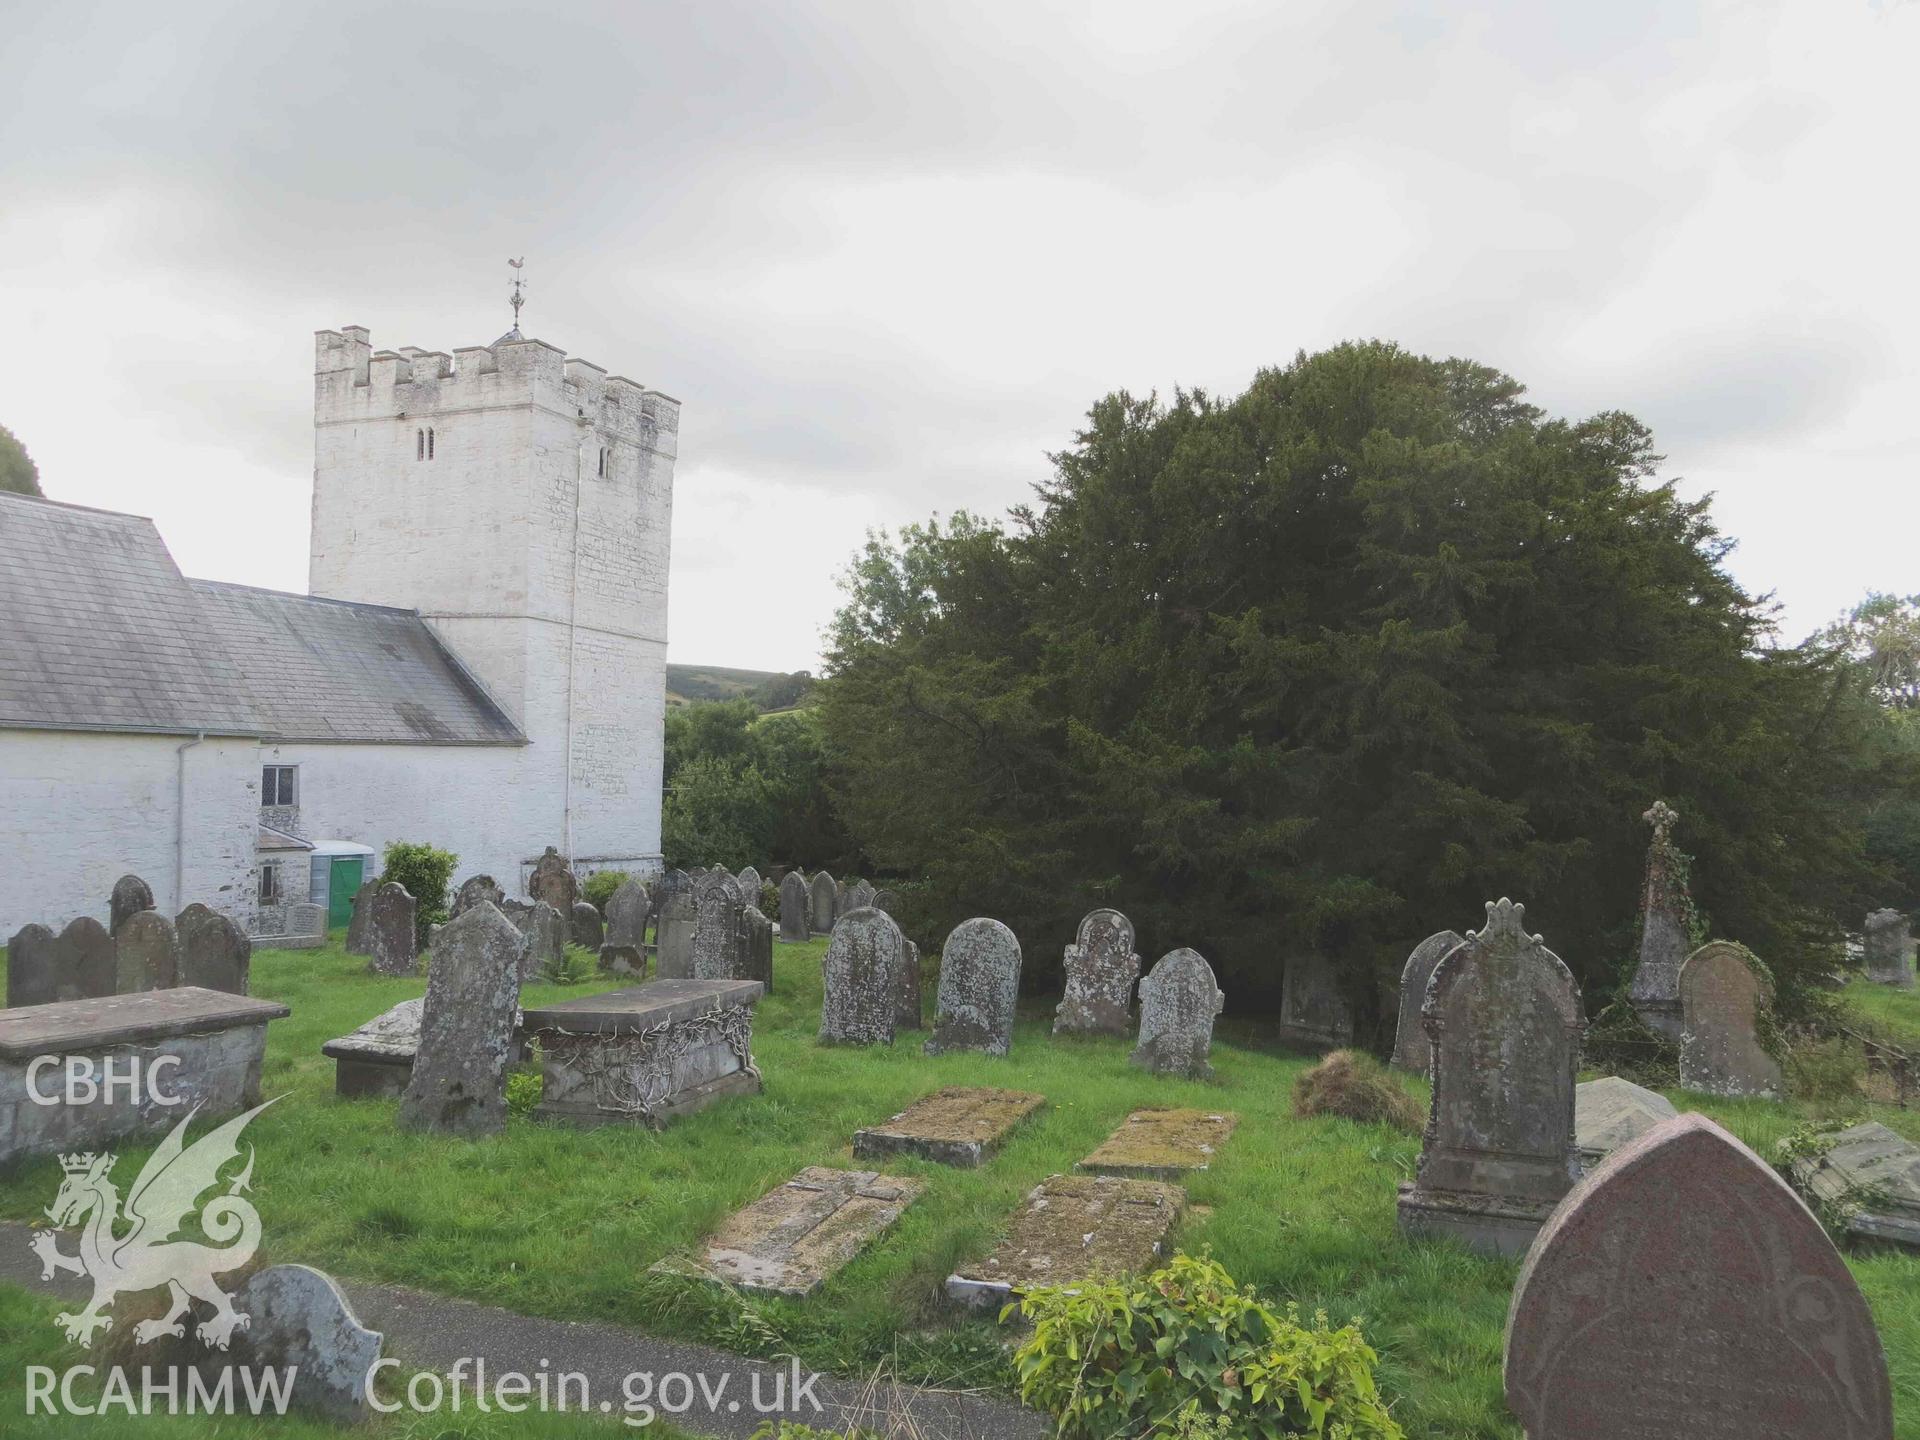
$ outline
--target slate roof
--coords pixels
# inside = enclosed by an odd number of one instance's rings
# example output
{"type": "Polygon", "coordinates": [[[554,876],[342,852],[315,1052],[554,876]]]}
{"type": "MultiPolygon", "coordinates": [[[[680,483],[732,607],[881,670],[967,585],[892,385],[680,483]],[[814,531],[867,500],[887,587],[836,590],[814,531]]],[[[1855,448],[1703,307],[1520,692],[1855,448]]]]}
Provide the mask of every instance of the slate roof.
{"type": "Polygon", "coordinates": [[[222,647],[208,636],[197,599],[181,575],[150,519],[0,492],[0,727],[259,735],[261,725],[241,675],[222,647]]]}
{"type": "Polygon", "coordinates": [[[187,582],[200,601],[209,628],[240,670],[268,737],[284,741],[441,744],[522,744],[526,737],[414,611],[286,593],[205,580],[187,582]]]}

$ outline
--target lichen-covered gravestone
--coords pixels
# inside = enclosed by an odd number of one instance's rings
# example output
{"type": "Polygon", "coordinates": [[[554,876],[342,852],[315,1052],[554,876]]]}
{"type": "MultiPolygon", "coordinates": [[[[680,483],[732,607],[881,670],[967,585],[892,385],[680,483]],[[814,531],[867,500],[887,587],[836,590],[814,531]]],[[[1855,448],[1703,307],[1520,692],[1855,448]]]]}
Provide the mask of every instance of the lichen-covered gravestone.
{"type": "Polygon", "coordinates": [[[877,892],[870,883],[862,880],[854,883],[847,889],[843,909],[867,908],[872,906],[877,892]]]}
{"type": "Polygon", "coordinates": [[[402,1128],[475,1136],[495,1132],[504,1127],[506,1071],[512,1059],[524,940],[517,928],[490,904],[482,902],[443,929],[428,980],[417,1052],[398,1115],[402,1128]]]}
{"type": "Polygon", "coordinates": [[[1319,954],[1294,954],[1286,963],[1283,980],[1281,1010],[1276,1030],[1283,1043],[1310,1049],[1323,1050],[1343,1047],[1352,1044],[1353,1026],[1350,1003],[1342,990],[1338,974],[1330,962],[1319,954]]]}
{"type": "Polygon", "coordinates": [[[504,891],[489,874],[476,874],[463,881],[455,892],[449,919],[456,918],[482,900],[500,907],[505,899],[504,891]]]}
{"type": "Polygon", "coordinates": [[[524,982],[543,979],[548,971],[563,965],[569,932],[567,919],[560,911],[543,901],[536,901],[528,916],[525,931],[525,946],[521,959],[521,977],[524,982]]]}
{"type": "Polygon", "coordinates": [[[528,896],[536,902],[545,902],[564,916],[570,914],[572,905],[579,897],[579,889],[568,858],[560,855],[555,847],[549,846],[534,864],[528,883],[528,896]]]}
{"type": "Polygon", "coordinates": [[[809,925],[813,934],[827,934],[833,929],[836,913],[837,884],[831,874],[822,870],[809,879],[809,925]]]}
{"type": "Polygon", "coordinates": [[[901,961],[895,977],[896,1010],[895,1029],[919,1030],[923,1028],[921,958],[918,944],[903,935],[901,961]]]}
{"type": "Polygon", "coordinates": [[[1779,1098],[1785,1090],[1781,1066],[1763,1039],[1762,1028],[1770,1029],[1771,977],[1762,963],[1743,947],[1726,941],[1713,941],[1693,953],[1682,968],[1679,982],[1683,1022],[1679,1061],[1681,1086],[1713,1095],[1779,1098]]]}
{"type": "Polygon", "coordinates": [[[766,995],[774,992],[773,962],[773,924],[756,905],[748,904],[743,910],[743,923],[746,935],[746,978],[757,980],[763,985],[766,995]]]}
{"type": "Polygon", "coordinates": [[[1487,904],[1487,924],[1441,960],[1429,984],[1422,1018],[1432,1047],[1432,1101],[1415,1182],[1400,1189],[1399,1223],[1409,1235],[1448,1235],[1483,1253],[1520,1254],[1581,1172],[1574,1144],[1575,1080],[1583,1019],[1578,985],[1562,961],[1523,926],[1525,907],[1505,899],[1487,904]]]}
{"type": "Polygon", "coordinates": [[[813,1165],[726,1220],[704,1248],[703,1267],[709,1275],[744,1291],[805,1298],[845,1265],[898,1218],[925,1188],[925,1182],[866,1171],[849,1171],[813,1165]]]}
{"type": "Polygon", "coordinates": [[[994,1088],[949,1086],[925,1096],[880,1124],[859,1129],[853,1136],[852,1149],[857,1159],[882,1161],[900,1155],[961,1168],[976,1168],[994,1155],[1014,1129],[1046,1103],[1044,1095],[994,1088]]]}
{"type": "Polygon", "coordinates": [[[1802,1186],[1846,1215],[1846,1231],[1855,1240],[1920,1250],[1920,1147],[1876,1121],[1867,1121],[1842,1131],[1824,1151],[1800,1156],[1791,1163],[1802,1186]]]}
{"type": "Polygon", "coordinates": [[[691,950],[695,920],[694,897],[689,884],[670,892],[664,902],[656,929],[656,977],[663,979],[691,979],[691,950]]]}
{"type": "Polygon", "coordinates": [[[1616,1075],[1577,1084],[1575,1107],[1575,1144],[1583,1169],[1590,1169],[1608,1154],[1680,1112],[1665,1097],[1616,1075]]]}
{"type": "Polygon", "coordinates": [[[1178,1181],[1188,1174],[1207,1170],[1238,1124],[1237,1114],[1189,1109],[1152,1109],[1135,1111],[1087,1157],[1075,1164],[1076,1171],[1139,1178],[1178,1181]]]}
{"type": "Polygon", "coordinates": [[[1429,1044],[1421,1022],[1421,1009],[1432,972],[1444,956],[1463,941],[1463,937],[1449,928],[1428,937],[1409,956],[1401,976],[1395,1045],[1391,1063],[1394,1067],[1424,1075],[1429,1069],[1429,1044]]]}
{"type": "Polygon", "coordinates": [[[172,922],[154,910],[143,910],[126,917],[114,939],[116,951],[116,993],[124,994],[173,988],[178,982],[179,958],[178,939],[172,922]]]}
{"type": "Polygon", "coordinates": [[[371,932],[373,913],[372,901],[381,883],[377,877],[365,881],[356,892],[351,907],[350,917],[344,944],[345,952],[351,955],[371,955],[371,932]]]}
{"type": "Polygon", "coordinates": [[[174,921],[179,945],[178,983],[243,995],[248,993],[252,947],[248,935],[231,918],[197,902],[186,907],[174,921]]]}
{"type": "Polygon", "coordinates": [[[569,916],[572,944],[591,950],[598,951],[604,942],[604,929],[601,913],[589,902],[582,900],[574,902],[569,916]]]}
{"type": "Polygon", "coordinates": [[[155,900],[150,886],[140,876],[130,874],[122,876],[115,884],[110,894],[108,931],[110,935],[117,935],[122,924],[133,914],[155,910],[155,900]]]}
{"type": "Polygon", "coordinates": [[[1914,946],[1907,917],[1897,910],[1883,909],[1866,916],[1863,955],[1868,978],[1878,983],[1910,989],[1915,983],[1914,946]]]}
{"type": "Polygon", "coordinates": [[[750,905],[758,906],[762,897],[763,883],[761,875],[755,867],[749,865],[740,870],[735,878],[739,886],[744,902],[750,905]]]}
{"type": "Polygon", "coordinates": [[[976,1050],[992,1056],[1005,1056],[1010,1048],[1022,957],[1018,940],[1005,924],[987,917],[976,917],[961,923],[951,932],[943,948],[933,1033],[922,1048],[930,1056],[956,1050],[976,1050]]]}
{"type": "Polygon", "coordinates": [[[749,975],[748,934],[744,900],[737,880],[723,869],[713,870],[694,883],[694,926],[690,944],[690,978],[715,980],[758,978],[749,975]]]}
{"type": "Polygon", "coordinates": [[[1642,817],[1652,828],[1642,897],[1641,934],[1638,962],[1627,992],[1633,1009],[1646,1027],[1672,1040],[1679,1040],[1682,1025],[1678,986],[1679,969],[1689,954],[1692,906],[1687,884],[1685,859],[1670,836],[1679,814],[1658,800],[1642,817]]]}
{"type": "Polygon", "coordinates": [[[869,908],[849,912],[836,926],[822,965],[823,995],[818,1039],[823,1043],[856,1045],[893,1044],[897,1015],[896,975],[901,961],[903,938],[891,917],[869,908]]]}
{"type": "Polygon", "coordinates": [[[366,1380],[382,1349],[383,1335],[360,1324],[338,1286],[325,1273],[299,1264],[269,1266],[248,1278],[234,1295],[234,1308],[249,1320],[234,1336],[234,1363],[281,1373],[294,1372],[289,1393],[292,1405],[348,1423],[372,1418],[366,1380]]]}
{"type": "Polygon", "coordinates": [[[1515,1287],[1507,1324],[1504,1375],[1508,1404],[1530,1440],[1892,1440],[1891,1394],[1886,1361],[1870,1312],[1851,1273],[1803,1201],[1760,1158],[1705,1116],[1686,1114],[1665,1122],[1608,1157],[1557,1209],[1534,1243],[1515,1287]]]}
{"type": "Polygon", "coordinates": [[[995,1311],[1035,1286],[1068,1286],[1097,1277],[1118,1277],[1146,1271],[1164,1254],[1165,1243],[1184,1208],[1185,1192],[1178,1186],[1155,1181],[1080,1174],[1054,1175],[1034,1188],[1012,1218],[1007,1235],[989,1257],[960,1267],[945,1283],[949,1299],[964,1306],[995,1311]]]}
{"type": "Polygon", "coordinates": [[[416,900],[399,882],[389,881],[381,884],[369,900],[366,940],[370,957],[369,970],[373,973],[394,976],[414,974],[417,964],[416,900]]]}
{"type": "Polygon", "coordinates": [[[1214,1018],[1224,1009],[1224,997],[1206,960],[1191,948],[1180,948],[1162,957],[1140,983],[1140,1014],[1137,1044],[1130,1057],[1132,1063],[1153,1072],[1203,1079],[1213,1076],[1209,1055],[1214,1018]]]}
{"type": "Polygon", "coordinates": [[[599,967],[614,974],[641,976],[645,973],[645,934],[651,911],[651,901],[644,885],[630,877],[623,881],[607,903],[605,931],[600,948],[599,967]]]}
{"type": "Polygon", "coordinates": [[[30,923],[9,942],[7,1004],[9,1008],[102,997],[116,993],[117,977],[116,947],[107,930],[92,916],[81,916],[71,921],[57,937],[44,926],[30,923]]]}
{"type": "Polygon", "coordinates": [[[790,871],[780,879],[779,932],[782,943],[801,943],[809,938],[810,927],[808,918],[809,894],[805,878],[797,871],[790,871]]]}
{"type": "Polygon", "coordinates": [[[1085,1033],[1124,1036],[1131,1032],[1133,990],[1139,976],[1141,958],[1135,950],[1134,926],[1119,910],[1101,907],[1086,914],[1078,925],[1075,941],[1064,948],[1064,995],[1056,1010],[1053,1033],[1085,1033]]]}
{"type": "Polygon", "coordinates": [[[890,888],[883,887],[876,890],[872,903],[874,907],[898,918],[898,907],[899,901],[897,893],[890,888]]]}

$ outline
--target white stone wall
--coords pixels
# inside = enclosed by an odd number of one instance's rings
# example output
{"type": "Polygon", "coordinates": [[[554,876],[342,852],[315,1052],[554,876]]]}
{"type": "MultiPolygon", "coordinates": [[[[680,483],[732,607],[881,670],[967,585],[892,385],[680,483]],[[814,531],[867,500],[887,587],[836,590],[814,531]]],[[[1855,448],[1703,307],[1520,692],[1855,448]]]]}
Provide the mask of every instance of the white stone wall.
{"type": "Polygon", "coordinates": [[[180,754],[183,736],[0,730],[0,809],[12,837],[0,866],[0,942],[33,921],[57,930],[82,913],[107,922],[110,890],[121,874],[136,873],[151,885],[158,909],[169,915],[198,900],[250,927],[254,908],[254,857],[259,805],[259,747],[254,740],[209,738],[180,754]],[[186,809],[184,886],[176,895],[176,777],[184,759],[186,809]]]}

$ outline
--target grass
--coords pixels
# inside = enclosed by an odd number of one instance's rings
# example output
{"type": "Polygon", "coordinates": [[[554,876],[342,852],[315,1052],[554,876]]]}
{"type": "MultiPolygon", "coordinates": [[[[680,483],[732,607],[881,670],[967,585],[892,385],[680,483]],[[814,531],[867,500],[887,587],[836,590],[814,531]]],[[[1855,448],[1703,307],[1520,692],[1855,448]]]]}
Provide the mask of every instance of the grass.
{"type": "MultiPolygon", "coordinates": [[[[1187,1184],[1196,1212],[1176,1239],[1187,1250],[1209,1249],[1237,1278],[1341,1321],[1357,1314],[1382,1357],[1380,1380],[1411,1440],[1519,1440],[1501,1397],[1501,1337],[1516,1266],[1440,1244],[1404,1242],[1395,1228],[1395,1187],[1411,1174],[1420,1143],[1385,1126],[1292,1114],[1292,1083],[1313,1061],[1262,1044],[1256,1031],[1225,1023],[1215,1041],[1213,1083],[1160,1080],[1129,1066],[1122,1040],[1052,1040],[1049,1005],[1024,1011],[1010,1057],[923,1056],[913,1034],[889,1050],[817,1046],[823,940],[776,947],[777,991],[759,1007],[755,1047],[767,1090],[685,1119],[662,1134],[619,1128],[576,1130],[515,1118],[504,1135],[478,1143],[400,1135],[391,1101],[338,1101],[319,1045],[424,988],[422,980],[376,978],[337,948],[256,955],[254,992],[289,1003],[294,1014],[271,1027],[263,1093],[289,1095],[248,1130],[259,1152],[254,1181],[269,1260],[299,1260],[347,1277],[400,1282],[550,1317],[621,1322],[762,1355],[790,1352],[812,1367],[857,1375],[889,1360],[904,1377],[929,1383],[1007,1388],[1006,1336],[988,1322],[955,1319],[940,1303],[941,1282],[959,1260],[983,1252],[1027,1189],[1091,1151],[1134,1108],[1150,1105],[1235,1110],[1241,1124],[1210,1170],[1187,1184]],[[925,1177],[927,1192],[884,1237],[806,1302],[752,1299],[648,1269],[693,1247],[719,1220],[809,1164],[849,1165],[851,1133],[945,1084],[993,1084],[1045,1093],[1049,1102],[981,1170],[961,1171],[904,1160],[888,1168],[925,1177]]],[[[1849,1259],[1875,1313],[1894,1374],[1899,1437],[1920,1440],[1920,1259],[1860,1254],[1849,1259]]],[[[1705,1110],[1762,1153],[1801,1122],[1796,1107],[1673,1094],[1682,1107],[1705,1110]]],[[[0,1174],[0,1215],[35,1218],[58,1183],[50,1158],[0,1174]]],[[[1899,1023],[1920,1027],[1920,995],[1890,996],[1899,1023]]],[[[1881,1109],[1880,1119],[1920,1140],[1920,1114],[1881,1109]]],[[[605,980],[542,990],[542,1000],[611,988],[605,980]]]]}

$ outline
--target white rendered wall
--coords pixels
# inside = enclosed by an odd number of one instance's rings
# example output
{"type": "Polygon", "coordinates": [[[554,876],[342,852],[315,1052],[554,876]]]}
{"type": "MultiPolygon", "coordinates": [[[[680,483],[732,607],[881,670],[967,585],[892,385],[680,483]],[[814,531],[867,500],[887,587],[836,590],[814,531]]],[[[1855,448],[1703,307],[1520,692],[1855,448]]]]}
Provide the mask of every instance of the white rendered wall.
{"type": "Polygon", "coordinates": [[[194,900],[229,914],[244,927],[251,925],[255,903],[255,847],[259,806],[259,748],[254,740],[209,738],[180,754],[183,736],[0,730],[0,808],[13,837],[0,864],[0,941],[36,921],[56,931],[83,913],[106,923],[111,887],[122,874],[136,873],[150,885],[158,909],[170,916],[194,900]],[[176,895],[176,778],[183,757],[186,804],[184,884],[176,895]]]}

